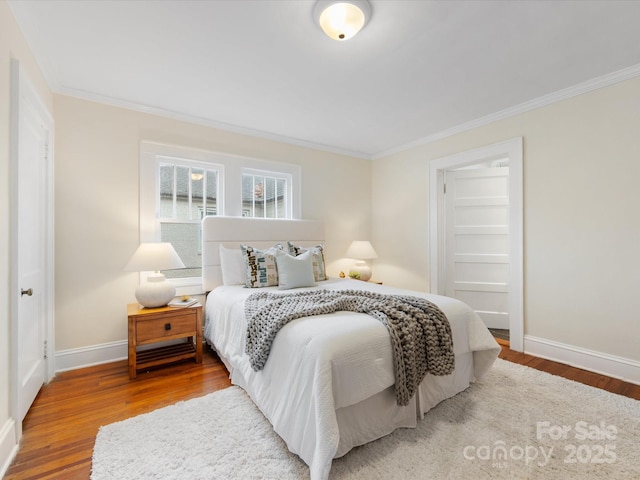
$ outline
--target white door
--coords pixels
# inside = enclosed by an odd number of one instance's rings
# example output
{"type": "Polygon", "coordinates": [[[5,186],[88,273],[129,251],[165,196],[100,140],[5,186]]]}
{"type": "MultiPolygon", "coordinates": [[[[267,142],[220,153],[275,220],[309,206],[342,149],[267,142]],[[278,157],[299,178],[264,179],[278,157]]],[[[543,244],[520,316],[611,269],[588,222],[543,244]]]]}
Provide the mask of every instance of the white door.
{"type": "Polygon", "coordinates": [[[495,167],[491,168],[472,168],[445,172],[446,191],[445,196],[445,295],[456,298],[468,304],[477,312],[489,328],[509,329],[509,167],[495,167]]]}
{"type": "Polygon", "coordinates": [[[21,74],[18,64],[12,80],[16,84],[12,101],[14,138],[13,152],[12,223],[14,230],[12,241],[12,251],[14,275],[13,280],[12,313],[13,331],[12,341],[15,382],[14,400],[15,404],[13,409],[18,421],[22,421],[41,387],[48,377],[46,360],[47,318],[51,292],[47,274],[48,257],[51,252],[48,244],[50,237],[48,218],[51,208],[48,197],[50,186],[48,180],[50,165],[49,145],[52,133],[52,122],[30,84],[21,74]]]}

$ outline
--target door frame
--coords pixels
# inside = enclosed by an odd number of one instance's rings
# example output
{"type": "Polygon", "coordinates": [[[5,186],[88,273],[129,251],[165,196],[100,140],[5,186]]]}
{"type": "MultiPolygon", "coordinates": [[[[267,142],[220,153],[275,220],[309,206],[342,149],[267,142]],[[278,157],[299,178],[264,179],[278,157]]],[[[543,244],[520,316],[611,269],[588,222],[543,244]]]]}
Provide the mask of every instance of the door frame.
{"type": "Polygon", "coordinates": [[[18,331],[19,315],[18,303],[20,296],[18,253],[19,249],[18,226],[19,222],[18,197],[20,151],[19,146],[20,95],[26,95],[30,103],[36,108],[41,119],[45,122],[48,135],[47,161],[45,165],[45,188],[44,197],[45,201],[44,222],[45,231],[44,286],[43,298],[45,321],[44,337],[47,344],[47,350],[45,358],[45,382],[51,380],[55,374],[54,323],[55,314],[54,305],[54,259],[54,123],[52,115],[42,101],[35,88],[17,59],[11,58],[10,142],[10,281],[9,292],[11,362],[10,401],[10,415],[16,422],[16,443],[20,440],[22,433],[22,422],[18,421],[20,408],[18,399],[19,369],[18,349],[14,347],[19,340],[18,331]]]}
{"type": "Polygon", "coordinates": [[[510,320],[510,349],[522,352],[524,348],[524,294],[523,271],[523,137],[517,137],[506,141],[433,160],[429,163],[429,243],[430,289],[431,293],[442,294],[444,290],[443,274],[444,270],[444,230],[443,226],[444,212],[444,171],[507,157],[509,161],[509,282],[508,305],[510,320]]]}

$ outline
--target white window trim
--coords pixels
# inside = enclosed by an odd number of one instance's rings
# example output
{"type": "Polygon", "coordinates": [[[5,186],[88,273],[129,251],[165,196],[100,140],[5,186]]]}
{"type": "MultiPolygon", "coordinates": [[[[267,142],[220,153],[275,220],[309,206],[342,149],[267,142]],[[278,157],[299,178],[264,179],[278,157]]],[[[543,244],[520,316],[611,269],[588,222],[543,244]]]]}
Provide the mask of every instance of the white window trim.
{"type": "MultiPolygon", "coordinates": [[[[256,172],[264,173],[273,176],[280,176],[290,179],[289,192],[291,200],[291,218],[300,219],[302,214],[301,207],[301,167],[293,164],[258,159],[188,147],[148,141],[142,141],[140,149],[139,212],[140,243],[160,241],[160,232],[158,218],[157,190],[159,187],[158,166],[161,161],[158,156],[185,159],[184,163],[205,164],[220,170],[219,183],[218,214],[222,216],[242,216],[242,174],[256,172]]],[[[180,279],[169,279],[176,287],[176,295],[191,295],[203,293],[200,276],[180,279]]],[[[147,273],[141,272],[140,282],[145,282],[147,273]]]]}

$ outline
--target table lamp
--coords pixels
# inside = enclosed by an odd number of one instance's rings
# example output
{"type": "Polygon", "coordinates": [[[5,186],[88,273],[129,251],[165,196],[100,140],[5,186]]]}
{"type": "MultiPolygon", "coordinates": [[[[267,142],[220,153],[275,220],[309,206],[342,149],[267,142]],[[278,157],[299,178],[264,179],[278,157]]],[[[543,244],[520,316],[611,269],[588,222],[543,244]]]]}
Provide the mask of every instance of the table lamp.
{"type": "Polygon", "coordinates": [[[367,282],[371,277],[372,273],[371,269],[367,264],[365,260],[374,259],[378,257],[373,247],[369,241],[353,241],[349,247],[345,255],[348,258],[352,258],[357,260],[355,265],[351,269],[349,273],[350,276],[367,282]]]}
{"type": "Polygon", "coordinates": [[[175,297],[175,286],[167,281],[164,275],[159,271],[162,270],[185,268],[184,264],[170,243],[141,243],[124,269],[126,271],[153,271],[154,273],[148,275],[147,281],[140,284],[137,288],[135,294],[137,300],[143,307],[154,308],[165,306],[175,297]]]}

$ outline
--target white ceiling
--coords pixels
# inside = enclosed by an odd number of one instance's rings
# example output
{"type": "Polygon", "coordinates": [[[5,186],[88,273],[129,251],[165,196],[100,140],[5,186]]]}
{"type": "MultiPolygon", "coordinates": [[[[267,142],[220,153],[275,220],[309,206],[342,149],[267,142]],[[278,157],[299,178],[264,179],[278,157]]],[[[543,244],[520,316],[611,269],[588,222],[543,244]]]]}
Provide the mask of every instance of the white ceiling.
{"type": "Polygon", "coordinates": [[[371,159],[492,118],[539,105],[561,93],[584,91],[590,85],[640,75],[640,1],[591,0],[581,1],[480,1],[372,0],[372,20],[356,37],[344,43],[328,39],[312,19],[314,0],[148,0],[144,1],[86,0],[10,0],[10,5],[53,91],[186,119],[231,130],[371,159]]]}

